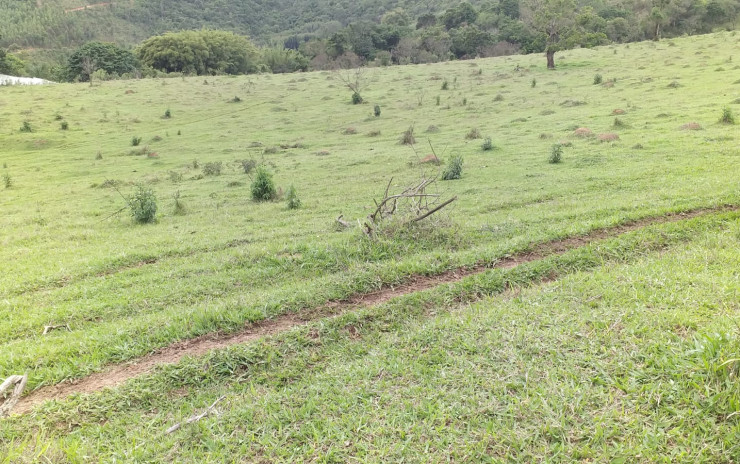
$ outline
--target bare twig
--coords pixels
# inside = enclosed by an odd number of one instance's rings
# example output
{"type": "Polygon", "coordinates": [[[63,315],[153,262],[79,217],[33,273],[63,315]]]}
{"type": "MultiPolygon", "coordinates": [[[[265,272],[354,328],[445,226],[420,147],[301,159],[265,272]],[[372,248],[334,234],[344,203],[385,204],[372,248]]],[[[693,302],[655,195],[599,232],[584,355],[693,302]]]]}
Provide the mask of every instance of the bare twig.
{"type": "Polygon", "coordinates": [[[457,199],[456,195],[455,197],[451,198],[429,211],[424,214],[409,221],[410,222],[417,222],[426,218],[430,216],[448,205],[457,199]]]}
{"type": "Polygon", "coordinates": [[[221,396],[212,404],[205,410],[202,413],[192,416],[185,421],[174,425],[166,430],[165,434],[170,434],[178,430],[184,425],[190,424],[198,421],[202,419],[211,414],[217,404],[225,398],[225,396],[221,396]]]}
{"type": "Polygon", "coordinates": [[[6,399],[0,406],[0,417],[4,417],[10,414],[10,412],[17,403],[25,388],[28,378],[28,374],[24,374],[23,376],[17,375],[9,376],[0,386],[0,397],[4,396],[5,392],[13,385],[15,386],[9,398],[6,399]]]}
{"type": "Polygon", "coordinates": [[[44,330],[42,334],[42,335],[46,335],[53,330],[65,328],[67,331],[71,331],[71,329],[68,324],[63,324],[65,325],[50,325],[44,326],[44,330]]]}
{"type": "Polygon", "coordinates": [[[343,215],[341,215],[337,217],[336,221],[341,227],[345,228],[349,228],[351,227],[351,223],[348,222],[343,219],[343,215]]]}

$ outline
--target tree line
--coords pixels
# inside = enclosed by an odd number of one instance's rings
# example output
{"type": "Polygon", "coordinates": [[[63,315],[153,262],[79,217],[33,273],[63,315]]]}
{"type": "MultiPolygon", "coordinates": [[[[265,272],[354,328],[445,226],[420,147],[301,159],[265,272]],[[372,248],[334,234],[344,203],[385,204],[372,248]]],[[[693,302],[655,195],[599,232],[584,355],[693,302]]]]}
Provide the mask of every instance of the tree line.
{"type": "MultiPolygon", "coordinates": [[[[386,12],[376,21],[360,20],[345,25],[329,23],[302,34],[291,34],[260,48],[245,36],[229,31],[206,29],[170,32],[145,39],[133,49],[107,42],[90,41],[73,51],[62,64],[46,70],[44,77],[59,81],[88,81],[95,75],[100,78],[120,76],[152,76],[161,73],[179,73],[193,75],[226,74],[242,74],[258,72],[287,72],[355,67],[365,65],[413,64],[520,53],[545,53],[548,67],[555,67],[555,52],[576,47],[590,47],[615,42],[619,43],[710,31],[719,27],[735,27],[740,10],[740,0],[711,0],[707,2],[684,0],[633,0],[629,3],[595,3],[579,7],[575,0],[492,0],[475,5],[466,1],[450,7],[438,14],[424,13],[414,17],[404,8],[395,8],[386,12]]],[[[0,54],[0,72],[22,72],[24,64],[10,53],[0,54]]]]}

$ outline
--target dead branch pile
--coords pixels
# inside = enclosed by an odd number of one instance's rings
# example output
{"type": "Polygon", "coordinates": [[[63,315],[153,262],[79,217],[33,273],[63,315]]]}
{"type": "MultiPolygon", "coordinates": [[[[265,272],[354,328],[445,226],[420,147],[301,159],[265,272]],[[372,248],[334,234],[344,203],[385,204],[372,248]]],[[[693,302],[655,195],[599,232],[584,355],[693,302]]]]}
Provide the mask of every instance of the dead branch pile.
{"type": "Polygon", "coordinates": [[[441,195],[436,193],[428,193],[428,188],[437,181],[437,176],[429,178],[424,176],[417,184],[406,188],[398,194],[389,194],[393,179],[391,178],[380,201],[374,200],[376,208],[374,212],[368,215],[363,227],[365,234],[372,238],[381,223],[401,213],[401,225],[409,225],[427,218],[455,201],[457,196],[442,201],[441,195]]]}

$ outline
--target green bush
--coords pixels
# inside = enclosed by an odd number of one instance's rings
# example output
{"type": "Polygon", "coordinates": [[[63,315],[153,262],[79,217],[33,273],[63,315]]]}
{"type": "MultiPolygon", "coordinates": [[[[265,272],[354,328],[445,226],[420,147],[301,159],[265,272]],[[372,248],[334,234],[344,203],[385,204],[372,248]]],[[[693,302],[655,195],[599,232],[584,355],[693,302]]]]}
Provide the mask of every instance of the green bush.
{"type": "Polygon", "coordinates": [[[178,189],[173,196],[174,203],[173,208],[173,214],[176,215],[185,215],[186,213],[186,209],[184,204],[180,199],[180,192],[178,189]]]}
{"type": "Polygon", "coordinates": [[[447,166],[442,174],[442,180],[451,180],[460,179],[462,176],[463,164],[463,160],[462,156],[454,156],[450,158],[447,166]]]}
{"type": "Polygon", "coordinates": [[[374,113],[375,117],[379,117],[381,114],[381,109],[379,105],[377,103],[374,107],[374,113]]]}
{"type": "Polygon", "coordinates": [[[168,108],[165,112],[163,116],[164,119],[168,119],[171,118],[171,110],[168,108]]]}
{"type": "Polygon", "coordinates": [[[448,81],[445,79],[442,84],[441,86],[441,90],[448,90],[449,86],[448,81]]]}
{"type": "Polygon", "coordinates": [[[551,149],[551,151],[549,159],[549,163],[554,164],[560,163],[562,161],[563,147],[561,144],[554,144],[551,149]]]}
{"type": "Polygon", "coordinates": [[[728,124],[732,125],[736,123],[735,117],[730,107],[724,107],[723,112],[719,122],[724,124],[728,124]]]}
{"type": "Polygon", "coordinates": [[[256,201],[269,201],[274,199],[277,194],[275,186],[272,178],[272,174],[263,166],[258,166],[255,177],[251,185],[251,192],[252,198],[256,201]]]}
{"type": "Polygon", "coordinates": [[[594,76],[593,83],[594,85],[598,85],[602,83],[603,82],[603,78],[601,74],[597,74],[594,76]]]}
{"type": "Polygon", "coordinates": [[[286,204],[288,209],[298,209],[301,205],[301,201],[298,196],[295,187],[291,184],[286,194],[286,204]]]}
{"type": "Polygon", "coordinates": [[[131,145],[133,146],[137,146],[141,143],[142,139],[142,137],[134,136],[131,141],[131,145]]]}
{"type": "Polygon", "coordinates": [[[19,128],[20,132],[25,132],[29,133],[34,131],[33,130],[29,122],[28,121],[24,121],[20,129],[19,128]]]}
{"type": "Polygon", "coordinates": [[[6,189],[12,187],[13,183],[12,178],[9,173],[5,173],[3,176],[3,180],[4,186],[6,189]]]}
{"type": "Polygon", "coordinates": [[[141,224],[154,222],[157,210],[157,201],[153,190],[141,184],[139,184],[134,194],[128,198],[128,205],[132,216],[135,222],[141,224]]]}
{"type": "Polygon", "coordinates": [[[68,130],[69,126],[68,122],[64,121],[60,124],[60,129],[65,131],[68,130]]]}
{"type": "Polygon", "coordinates": [[[363,99],[359,93],[358,92],[354,92],[352,96],[352,103],[356,105],[356,104],[360,104],[363,103],[363,99]]]}
{"type": "Polygon", "coordinates": [[[489,151],[493,149],[494,148],[490,137],[489,137],[485,139],[482,145],[482,150],[485,151],[489,151]]]}

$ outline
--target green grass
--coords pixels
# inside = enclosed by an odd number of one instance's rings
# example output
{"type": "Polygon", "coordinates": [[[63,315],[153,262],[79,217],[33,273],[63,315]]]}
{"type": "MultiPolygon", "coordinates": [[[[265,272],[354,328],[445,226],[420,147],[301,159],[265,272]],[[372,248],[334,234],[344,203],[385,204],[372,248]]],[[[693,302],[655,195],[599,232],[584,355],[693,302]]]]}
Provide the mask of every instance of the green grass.
{"type": "Polygon", "coordinates": [[[393,300],[381,306],[323,321],[253,344],[214,352],[202,359],[189,359],[127,384],[120,389],[46,405],[31,416],[19,417],[0,424],[0,433],[10,460],[24,461],[35,455],[54,460],[121,460],[133,462],[246,460],[264,462],[430,461],[555,462],[590,459],[596,462],[722,462],[740,458],[737,442],[740,390],[736,384],[738,343],[736,270],[740,262],[740,213],[733,212],[652,227],[510,270],[493,270],[446,286],[393,300]],[[163,431],[202,409],[222,395],[220,413],[170,435],[163,431]],[[555,282],[529,286],[542,278],[558,278],[555,282]],[[509,289],[503,297],[487,297],[509,289]]]}
{"type": "MultiPolygon", "coordinates": [[[[539,243],[648,216],[740,201],[737,181],[731,174],[740,168],[735,127],[717,123],[717,114],[740,99],[728,58],[740,41],[737,35],[721,33],[675,40],[675,47],[653,42],[559,53],[559,70],[545,71],[542,56],[518,56],[475,61],[484,74],[472,73],[468,62],[372,69],[363,105],[351,105],[349,92],[328,72],[280,75],[200,78],[104,82],[96,86],[66,84],[43,87],[9,87],[0,92],[1,174],[12,179],[12,186],[0,190],[0,262],[7,271],[0,274],[0,378],[28,371],[30,389],[56,383],[102,369],[106,364],[129,360],[181,339],[217,331],[237,331],[245,324],[405,281],[412,274],[436,274],[455,267],[493,261],[539,243]],[[351,222],[366,216],[392,176],[394,191],[413,183],[420,175],[419,159],[431,151],[429,142],[442,159],[462,155],[466,164],[462,179],[437,184],[444,196],[459,196],[439,228],[369,241],[358,228],[336,232],[334,222],[341,213],[351,222]],[[292,184],[300,192],[301,208],[288,210],[283,201],[252,202],[249,177],[241,165],[246,158],[265,164],[283,192],[292,184]],[[138,183],[151,187],[159,201],[156,223],[138,226],[122,208],[138,183]],[[588,127],[597,134],[613,131],[615,108],[623,109],[618,142],[606,143],[571,136],[575,127],[588,127]],[[570,144],[561,164],[546,162],[553,140],[539,138],[543,132],[570,144]],[[479,141],[464,138],[472,126],[496,137],[496,151],[481,151],[479,141]],[[419,105],[414,95],[423,90],[438,91],[441,79],[452,83],[439,102],[419,105]],[[398,142],[405,128],[415,126],[416,152],[398,142]],[[617,82],[612,88],[592,85],[594,73],[605,72],[617,82]],[[203,175],[206,163],[223,163],[220,177],[203,175]],[[69,324],[72,330],[41,335],[44,325],[69,324]],[[701,123],[702,131],[679,131],[686,122],[701,123]],[[141,155],[130,146],[133,136],[142,137],[141,155]],[[58,114],[70,123],[67,131],[58,130],[58,114]],[[25,120],[35,129],[30,134],[17,130],[25,120]],[[375,103],[384,108],[381,118],[372,116],[375,103]],[[173,197],[187,206],[177,214],[173,197]],[[160,118],[168,107],[177,118],[160,118]],[[728,71],[714,72],[721,62],[728,71]],[[229,104],[237,94],[242,104],[229,104]]],[[[179,414],[127,413],[122,407],[111,420],[132,421],[132,433],[111,438],[108,452],[89,441],[63,443],[102,456],[123,453],[125,440],[145,437],[144,423],[151,420],[159,427],[179,414]]],[[[391,420],[385,431],[388,448],[374,448],[368,459],[400,455],[403,442],[391,420]]],[[[406,329],[399,318],[387,330],[385,345],[371,349],[381,357],[390,356],[394,336],[403,338],[406,329]]],[[[515,284],[546,276],[555,261],[528,265],[515,284]]],[[[311,452],[328,454],[326,443],[302,441],[296,453],[310,460],[311,452]]],[[[630,252],[620,249],[574,269],[586,270],[630,252]]],[[[149,387],[124,390],[131,401],[161,387],[157,376],[149,387]]],[[[424,308],[446,307],[458,297],[448,293],[423,303],[424,308]]],[[[491,293],[492,284],[478,292],[474,278],[456,288],[471,295],[491,293]]],[[[436,455],[465,449],[451,434],[436,455]]],[[[338,357],[326,351],[321,365],[340,365],[344,348],[336,348],[338,357]]],[[[296,346],[296,358],[312,356],[312,341],[296,346]]],[[[282,371],[299,372],[312,362],[281,366],[282,371]]],[[[53,406],[33,419],[53,421],[53,406]]],[[[490,347],[500,334],[481,331],[490,347]]],[[[414,405],[425,398],[420,389],[407,400],[414,405]]],[[[140,447],[156,456],[162,443],[140,447]]],[[[543,340],[563,335],[555,324],[543,340]]],[[[4,437],[26,436],[8,425],[4,437]]],[[[541,365],[539,375],[563,375],[541,365]]],[[[189,410],[202,405],[178,402],[174,406],[189,410]]],[[[541,448],[523,447],[536,455],[549,455],[541,448]]],[[[330,441],[327,429],[318,428],[316,435],[330,441]]],[[[211,391],[201,390],[198,398],[211,399],[211,391]]],[[[543,299],[558,285],[542,288],[543,299]]],[[[446,166],[423,168],[432,174],[446,166]]],[[[462,402],[466,397],[451,395],[450,401],[462,402]]]]}

